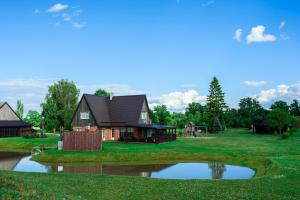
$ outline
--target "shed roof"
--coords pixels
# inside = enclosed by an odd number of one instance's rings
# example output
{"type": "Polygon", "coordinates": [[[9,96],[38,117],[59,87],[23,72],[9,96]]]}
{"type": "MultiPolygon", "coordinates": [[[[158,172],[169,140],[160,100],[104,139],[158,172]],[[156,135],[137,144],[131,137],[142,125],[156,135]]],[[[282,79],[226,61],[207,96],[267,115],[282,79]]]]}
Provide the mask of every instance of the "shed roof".
{"type": "Polygon", "coordinates": [[[22,122],[23,121],[9,120],[0,120],[0,128],[10,128],[19,127],[17,128],[22,127],[30,127],[32,126],[28,123],[22,122]]]}

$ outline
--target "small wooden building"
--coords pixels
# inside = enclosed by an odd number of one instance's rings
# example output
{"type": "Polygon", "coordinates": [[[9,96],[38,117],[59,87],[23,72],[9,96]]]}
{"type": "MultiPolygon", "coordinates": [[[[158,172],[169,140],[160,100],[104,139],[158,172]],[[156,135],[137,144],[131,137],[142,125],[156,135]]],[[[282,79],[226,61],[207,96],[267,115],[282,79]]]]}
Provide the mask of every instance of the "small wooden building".
{"type": "Polygon", "coordinates": [[[0,102],[0,137],[17,137],[21,136],[25,134],[31,133],[32,129],[31,125],[22,121],[15,112],[10,106],[7,102],[0,102]]]}

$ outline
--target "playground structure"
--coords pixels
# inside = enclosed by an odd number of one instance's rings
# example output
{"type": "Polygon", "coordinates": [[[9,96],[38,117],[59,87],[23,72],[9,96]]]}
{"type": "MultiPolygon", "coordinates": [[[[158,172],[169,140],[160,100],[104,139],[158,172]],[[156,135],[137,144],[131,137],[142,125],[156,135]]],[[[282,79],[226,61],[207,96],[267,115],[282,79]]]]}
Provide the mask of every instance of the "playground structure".
{"type": "Polygon", "coordinates": [[[196,126],[193,122],[190,121],[185,127],[183,130],[183,136],[186,137],[193,137],[191,136],[196,137],[203,136],[203,135],[207,136],[208,130],[207,131],[207,126],[205,125],[196,126]]]}

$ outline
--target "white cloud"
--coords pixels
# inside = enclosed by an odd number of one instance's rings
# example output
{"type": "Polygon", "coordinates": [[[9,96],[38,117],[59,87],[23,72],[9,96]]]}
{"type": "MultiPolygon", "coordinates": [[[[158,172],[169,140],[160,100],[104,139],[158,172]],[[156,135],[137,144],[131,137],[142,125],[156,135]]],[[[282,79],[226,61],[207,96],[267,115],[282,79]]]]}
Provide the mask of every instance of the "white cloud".
{"type": "Polygon", "coordinates": [[[261,25],[257,25],[259,26],[254,27],[251,29],[251,33],[247,36],[247,43],[249,44],[255,42],[272,42],[276,41],[276,37],[273,35],[269,34],[265,34],[265,27],[261,25]]]}
{"type": "Polygon", "coordinates": [[[179,91],[168,93],[169,94],[164,94],[158,97],[150,98],[149,99],[150,104],[149,104],[151,108],[158,105],[166,105],[168,109],[178,111],[182,111],[187,107],[189,103],[195,102],[204,103],[206,100],[206,96],[203,96],[199,95],[197,91],[193,90],[189,90],[185,92],[177,92],[179,91]]]}
{"type": "Polygon", "coordinates": [[[204,3],[202,3],[202,6],[205,7],[213,5],[215,2],[214,0],[210,0],[204,3]]]}
{"type": "Polygon", "coordinates": [[[282,21],[279,26],[279,30],[282,30],[285,26],[286,22],[285,24],[285,21],[282,21]]]}
{"type": "Polygon", "coordinates": [[[76,22],[72,21],[71,24],[74,28],[79,29],[80,29],[86,26],[86,22],[76,22]]]}
{"type": "Polygon", "coordinates": [[[265,81],[244,81],[244,84],[249,87],[261,87],[267,85],[267,82],[265,81]]]}
{"type": "Polygon", "coordinates": [[[290,101],[294,99],[300,99],[300,82],[297,83],[289,85],[283,84],[279,85],[275,88],[267,90],[263,90],[258,94],[254,95],[254,96],[260,103],[265,104],[270,103],[272,102],[280,99],[281,100],[290,101]]]}
{"type": "Polygon", "coordinates": [[[66,4],[63,4],[59,3],[54,5],[48,9],[48,12],[59,12],[68,8],[70,6],[66,4]]]}
{"type": "Polygon", "coordinates": [[[242,33],[242,29],[240,28],[238,28],[235,32],[234,39],[240,42],[241,40],[242,33]]]}

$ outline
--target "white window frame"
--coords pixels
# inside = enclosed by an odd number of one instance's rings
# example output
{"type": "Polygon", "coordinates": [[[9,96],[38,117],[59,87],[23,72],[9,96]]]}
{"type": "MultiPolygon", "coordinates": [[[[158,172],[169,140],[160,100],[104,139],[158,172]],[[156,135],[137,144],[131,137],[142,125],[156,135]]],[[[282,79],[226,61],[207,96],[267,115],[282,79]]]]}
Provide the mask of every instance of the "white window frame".
{"type": "Polygon", "coordinates": [[[146,112],[141,112],[141,119],[146,121],[148,118],[148,113],[146,112]]]}
{"type": "Polygon", "coordinates": [[[102,140],[105,141],[106,139],[105,128],[101,128],[102,140]]]}
{"type": "Polygon", "coordinates": [[[90,119],[90,113],[88,112],[80,112],[80,119],[82,120],[86,120],[90,119]]]}

